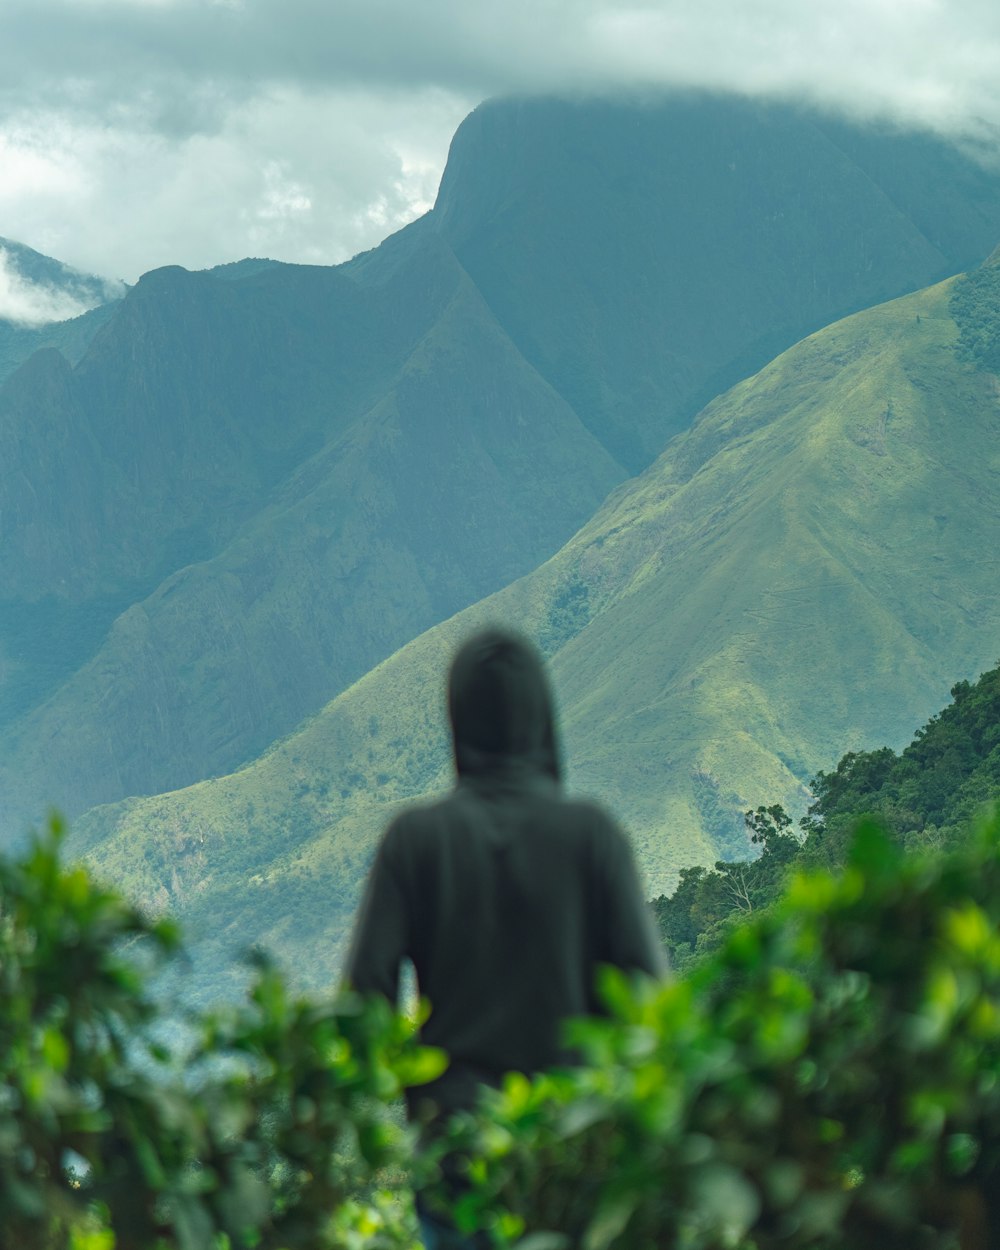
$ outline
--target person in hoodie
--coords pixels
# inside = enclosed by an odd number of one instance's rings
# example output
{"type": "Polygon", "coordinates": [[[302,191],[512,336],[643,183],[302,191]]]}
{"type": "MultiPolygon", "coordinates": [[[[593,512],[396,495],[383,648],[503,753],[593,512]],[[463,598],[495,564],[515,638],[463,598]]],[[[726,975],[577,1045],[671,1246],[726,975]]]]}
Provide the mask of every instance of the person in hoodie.
{"type": "MultiPolygon", "coordinates": [[[[360,993],[380,993],[396,1004],[403,960],[412,960],[420,993],[431,1005],[421,1040],[448,1052],[450,1066],[434,1083],[409,1091],[409,1117],[432,1128],[453,1112],[474,1107],[481,1085],[498,1086],[505,1071],[532,1073],[573,1060],[562,1044],[562,1024],[571,1017],[602,1012],[595,981],[602,964],[660,977],[667,969],[625,836],[602,807],[564,795],[553,704],[541,657],[527,641],[507,631],[492,629],[470,638],[457,652],[450,671],[448,697],[457,779],[453,790],[441,800],[404,811],[391,822],[376,852],[346,965],[345,980],[360,993]]],[[[427,1250],[477,1245],[461,1239],[417,1198],[427,1250]]]]}

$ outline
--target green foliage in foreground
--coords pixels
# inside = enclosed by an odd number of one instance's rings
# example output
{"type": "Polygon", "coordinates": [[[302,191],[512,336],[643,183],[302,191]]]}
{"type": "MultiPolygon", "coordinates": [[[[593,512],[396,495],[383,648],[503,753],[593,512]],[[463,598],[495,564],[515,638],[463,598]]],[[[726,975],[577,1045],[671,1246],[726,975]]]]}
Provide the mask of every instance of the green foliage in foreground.
{"type": "MultiPolygon", "coordinates": [[[[876,1249],[888,1245],[976,1250],[997,1244],[1000,1226],[1000,811],[957,851],[909,853],[871,822],[857,829],[843,871],[798,873],[780,903],[753,917],[687,979],[664,986],[606,976],[607,1017],[572,1025],[582,1065],[529,1078],[513,1074],[476,1114],[457,1120],[444,1147],[465,1159],[469,1185],[453,1208],[465,1227],[486,1229],[497,1247],[558,1250],[876,1249]]],[[[4,992],[0,1057],[0,1223],[6,1243],[28,1250],[307,1250],[415,1250],[415,1230],[404,1183],[429,1184],[432,1160],[411,1161],[412,1143],[394,1105],[403,1089],[440,1073],[444,1056],[417,1045],[416,1027],[383,1004],[346,997],[324,1004],[290,997],[279,974],[263,965],[247,1001],[225,1012],[187,1018],[183,1064],[152,1040],[163,1014],[143,988],[143,963],[176,951],[177,936],[59,863],[56,828],[17,863],[0,863],[0,947],[4,992]]]]}
{"type": "Polygon", "coordinates": [[[797,876],[780,905],[733,933],[716,957],[683,982],[631,990],[619,977],[608,977],[609,1020],[580,1022],[573,1033],[585,1060],[581,1068],[528,1080],[515,1076],[487,1103],[487,1115],[457,1128],[456,1137],[472,1155],[473,1190],[462,1206],[468,1222],[487,1222],[506,1245],[525,1232],[558,1234],[531,1247],[721,1250],[725,1247],[948,1247],[997,1245],[1000,1188],[1000,822],[994,820],[965,851],[947,856],[908,856],[871,823],[859,828],[844,873],[797,876]]]}
{"type": "Polygon", "coordinates": [[[385,1002],[363,1003],[349,995],[322,1005],[291,997],[278,973],[262,964],[245,1004],[225,1012],[169,1022],[144,988],[144,968],[178,951],[177,933],[169,924],[150,923],[118,896],[95,886],[82,869],[66,870],[59,862],[60,829],[55,823],[20,862],[0,861],[0,974],[4,1001],[0,1021],[0,1227],[5,1245],[52,1250],[69,1245],[85,1250],[206,1250],[210,1247],[302,1248],[408,1245],[414,1232],[398,1203],[358,1200],[357,1195],[382,1181],[405,1154],[406,1134],[388,1108],[406,1085],[429,1079],[443,1068],[444,1056],[414,1044],[415,1024],[397,1016],[385,1002]],[[183,1034],[184,1063],[174,1060],[161,1035],[170,1024],[183,1034]]]}

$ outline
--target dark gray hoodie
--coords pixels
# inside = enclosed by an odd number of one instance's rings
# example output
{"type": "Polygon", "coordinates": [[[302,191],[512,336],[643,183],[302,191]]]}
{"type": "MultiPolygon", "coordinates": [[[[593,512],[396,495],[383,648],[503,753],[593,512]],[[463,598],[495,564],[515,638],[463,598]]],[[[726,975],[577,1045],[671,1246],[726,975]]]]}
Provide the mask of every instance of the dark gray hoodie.
{"type": "Polygon", "coordinates": [[[413,960],[420,992],[432,1005],[422,1040],[449,1052],[448,1072],[432,1085],[414,1092],[414,1101],[433,1100],[432,1113],[472,1106],[480,1083],[495,1084],[505,1070],[535,1072],[569,1059],[561,1044],[561,1024],[566,1018],[601,1011],[594,989],[598,967],[606,964],[659,976],[665,969],[664,957],[641,893],[628,841],[600,807],[563,796],[552,700],[540,658],[530,644],[507,632],[491,630],[474,637],[459,650],[451,670],[448,693],[457,776],[455,789],[441,801],[405,811],[391,823],[376,854],[347,964],[346,980],[361,992],[380,992],[395,1002],[402,958],[413,960]]]}

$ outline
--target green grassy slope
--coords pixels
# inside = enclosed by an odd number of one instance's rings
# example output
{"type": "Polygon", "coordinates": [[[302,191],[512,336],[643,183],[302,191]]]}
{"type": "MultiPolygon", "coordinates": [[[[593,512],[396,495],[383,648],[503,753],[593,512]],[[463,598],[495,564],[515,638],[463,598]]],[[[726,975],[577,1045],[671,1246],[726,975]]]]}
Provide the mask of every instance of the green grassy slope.
{"type": "Polygon", "coordinates": [[[510,621],[535,636],[552,659],[574,787],[605,799],[627,820],[653,895],[670,889],[680,866],[743,852],[741,810],[778,800],[794,811],[806,802],[805,781],[848,749],[902,741],[943,701],[956,676],[973,676],[995,659],[1000,628],[1000,395],[995,377],[958,357],[946,283],[844,320],[807,339],[714,403],[644,475],[620,488],[567,546],[534,573],[413,641],[346,691],[302,728],[239,773],[174,793],[92,812],[77,826],[77,847],[100,869],[151,903],[187,914],[210,966],[228,941],[258,939],[272,943],[316,982],[330,977],[373,843],[394,805],[448,784],[448,756],[443,724],[443,672],[454,643],[484,621],[510,621]]]}

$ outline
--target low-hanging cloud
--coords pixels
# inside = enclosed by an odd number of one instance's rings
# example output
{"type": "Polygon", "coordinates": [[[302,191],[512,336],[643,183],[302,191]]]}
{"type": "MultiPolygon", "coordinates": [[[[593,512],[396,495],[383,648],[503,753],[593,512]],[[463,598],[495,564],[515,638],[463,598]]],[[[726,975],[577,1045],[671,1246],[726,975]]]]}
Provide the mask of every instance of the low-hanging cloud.
{"type": "Polygon", "coordinates": [[[0,152],[6,176],[0,189],[0,234],[14,235],[33,221],[32,245],[60,247],[71,260],[128,278],[154,263],[207,264],[257,250],[296,260],[336,260],[373,243],[431,199],[452,132],[463,113],[486,96],[514,92],[585,92],[696,86],[806,100],[859,115],[909,122],[995,146],[1000,127],[1000,7],[995,0],[668,0],[508,0],[504,5],[452,0],[186,0],[5,0],[0,7],[0,152]]]}
{"type": "Polygon", "coordinates": [[[72,274],[67,272],[63,283],[33,280],[22,273],[15,256],[5,247],[0,244],[0,319],[20,326],[31,327],[70,319],[79,315],[107,299],[113,298],[122,293],[111,284],[105,285],[86,280],[82,274],[81,281],[74,281],[72,274]]]}
{"type": "Polygon", "coordinates": [[[165,127],[200,128],[225,114],[226,102],[270,83],[316,89],[419,90],[434,88],[473,98],[495,93],[687,84],[733,88],[742,91],[795,92],[856,108],[889,111],[951,126],[982,116],[1000,122],[1000,7],[992,0],[703,0],[507,0],[503,5],[451,0],[194,0],[6,0],[0,11],[0,80],[19,100],[70,100],[76,108],[143,107],[165,127]]]}

